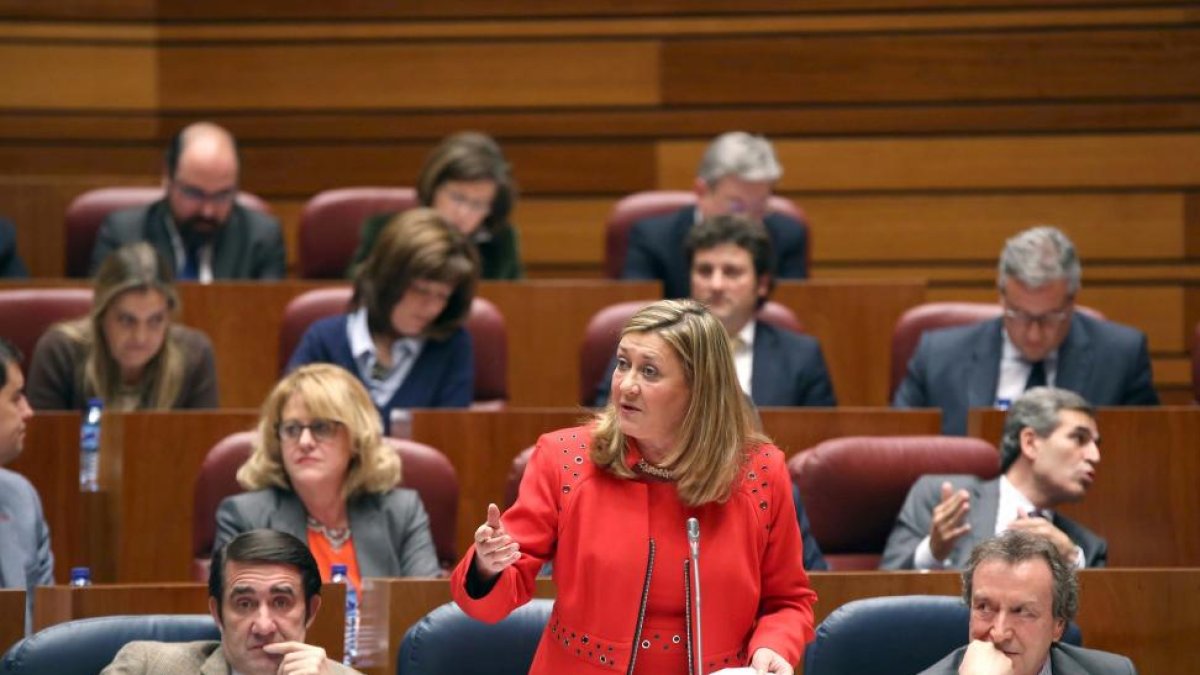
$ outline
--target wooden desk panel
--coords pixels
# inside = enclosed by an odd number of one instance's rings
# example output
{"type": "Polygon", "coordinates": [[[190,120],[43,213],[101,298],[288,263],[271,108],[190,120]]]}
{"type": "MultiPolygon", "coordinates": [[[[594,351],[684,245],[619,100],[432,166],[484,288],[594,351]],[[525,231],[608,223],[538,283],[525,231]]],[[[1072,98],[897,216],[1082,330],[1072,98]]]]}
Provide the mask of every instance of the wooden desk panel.
{"type": "MultiPolygon", "coordinates": [[[[1200,490],[1196,489],[1196,477],[1200,475],[1200,455],[1196,452],[1200,437],[1200,406],[1167,407],[1155,408],[1103,408],[1098,411],[1097,422],[1103,440],[1096,482],[1082,502],[1062,506],[1062,513],[1078,520],[1109,541],[1109,566],[1200,566],[1200,490]]],[[[968,434],[998,444],[1003,425],[1003,412],[989,409],[976,409],[969,412],[968,434]]]]}
{"type": "Polygon", "coordinates": [[[24,637],[25,629],[24,623],[26,599],[26,591],[19,589],[0,589],[0,654],[4,654],[13,645],[24,637]]]}
{"type": "MultiPolygon", "coordinates": [[[[488,502],[502,503],[512,458],[534,443],[541,434],[582,423],[590,413],[581,409],[545,408],[541,409],[512,409],[491,412],[417,410],[413,416],[413,439],[435,446],[448,456],[456,468],[460,486],[458,525],[458,549],[461,554],[470,545],[472,534],[485,515],[488,502]]],[[[930,411],[896,411],[884,409],[827,409],[779,408],[762,410],[764,428],[780,447],[793,454],[829,438],[845,435],[938,434],[940,415],[930,411]]]]}
{"type": "MultiPolygon", "coordinates": [[[[1134,660],[1140,672],[1168,675],[1190,675],[1200,671],[1200,652],[1195,651],[1192,637],[1200,628],[1200,610],[1194,600],[1200,590],[1200,569],[1130,569],[1122,570],[1086,570],[1080,573],[1081,599],[1078,621],[1088,647],[1124,654],[1134,660]]],[[[447,579],[422,580],[368,579],[364,602],[364,629],[387,640],[375,643],[376,654],[387,654],[381,661],[377,656],[364,673],[391,673],[404,633],[427,613],[450,599],[447,579]]],[[[818,623],[838,607],[853,600],[894,595],[923,594],[959,596],[961,589],[959,574],[952,572],[918,573],[910,572],[856,572],[848,573],[811,573],[810,581],[819,598],[814,610],[818,623]]],[[[553,586],[549,580],[539,580],[537,597],[553,597],[553,586]]]]}
{"type": "Polygon", "coordinates": [[[76,412],[58,412],[54,413],[38,413],[28,422],[24,451],[8,468],[26,477],[38,491],[51,539],[51,548],[54,555],[54,578],[60,582],[67,582],[71,566],[90,565],[84,546],[84,536],[80,516],[84,510],[84,497],[78,489],[79,461],[80,414],[76,412]]]}
{"type": "MultiPolygon", "coordinates": [[[[171,614],[209,614],[207,584],[193,583],[169,583],[165,584],[132,584],[98,585],[79,588],[66,586],[40,587],[36,589],[35,608],[35,631],[71,620],[118,615],[171,614]]],[[[325,584],[321,591],[322,605],[306,635],[306,642],[324,647],[330,658],[340,661],[343,653],[343,643],[345,590],[342,584],[325,584]]]]}

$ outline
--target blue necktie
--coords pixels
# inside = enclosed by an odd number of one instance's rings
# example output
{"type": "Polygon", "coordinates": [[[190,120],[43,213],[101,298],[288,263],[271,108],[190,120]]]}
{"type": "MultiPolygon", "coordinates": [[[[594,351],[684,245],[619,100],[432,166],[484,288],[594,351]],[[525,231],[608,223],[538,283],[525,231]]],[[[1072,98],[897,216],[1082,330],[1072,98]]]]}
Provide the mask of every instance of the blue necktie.
{"type": "Polygon", "coordinates": [[[187,246],[185,249],[185,258],[183,270],[179,273],[179,280],[189,280],[194,281],[199,279],[199,261],[198,246],[187,246]]]}

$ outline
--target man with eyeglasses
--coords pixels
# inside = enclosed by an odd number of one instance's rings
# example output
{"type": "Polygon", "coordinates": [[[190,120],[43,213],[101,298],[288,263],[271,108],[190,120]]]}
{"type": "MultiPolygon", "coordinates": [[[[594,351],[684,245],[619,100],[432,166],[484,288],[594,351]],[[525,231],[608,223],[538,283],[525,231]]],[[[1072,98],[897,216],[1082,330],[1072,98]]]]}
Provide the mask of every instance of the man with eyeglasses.
{"type": "Polygon", "coordinates": [[[280,225],[275,218],[237,203],[240,165],[235,139],[227,130],[209,121],[188,125],[173,137],[165,155],[164,171],[165,197],[149,205],[115,212],[109,215],[100,228],[91,258],[91,269],[93,274],[108,254],[123,245],[139,241],[148,241],[170,262],[178,279],[205,283],[222,279],[266,280],[282,278],[286,271],[284,242],[280,225]]]}
{"type": "Polygon", "coordinates": [[[1141,331],[1074,311],[1074,299],[1081,285],[1081,266],[1073,243],[1057,228],[1042,225],[1023,231],[1007,241],[998,265],[998,286],[1003,316],[971,325],[925,332],[908,365],[907,375],[893,397],[894,408],[941,407],[943,434],[965,435],[968,408],[1005,406],[1031,387],[1049,385],[1074,391],[1095,405],[1156,405],[1160,401],[1153,385],[1146,337],[1141,331]]]}
{"type": "Polygon", "coordinates": [[[774,185],[783,173],[770,142],[764,137],[738,131],[722,134],[709,145],[699,166],[694,186],[698,202],[667,215],[649,218],[635,223],[631,228],[622,279],[662,280],[665,298],[687,298],[690,293],[690,264],[684,246],[687,235],[694,225],[714,216],[742,214],[761,221],[769,232],[775,254],[771,272],[778,279],[802,279],[807,277],[807,225],[781,213],[766,212],[774,185]]]}

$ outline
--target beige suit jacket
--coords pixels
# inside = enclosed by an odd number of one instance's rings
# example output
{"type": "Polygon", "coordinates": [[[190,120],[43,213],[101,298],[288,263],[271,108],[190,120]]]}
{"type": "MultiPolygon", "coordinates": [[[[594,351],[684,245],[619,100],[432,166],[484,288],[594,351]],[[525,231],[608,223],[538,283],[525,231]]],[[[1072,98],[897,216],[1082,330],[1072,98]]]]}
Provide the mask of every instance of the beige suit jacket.
{"type": "MultiPolygon", "coordinates": [[[[215,641],[206,641],[175,643],[145,641],[133,641],[125,645],[117,654],[112,663],[103,670],[101,675],[196,675],[229,675],[231,671],[222,651],[220,643],[215,641]]],[[[359,672],[330,660],[330,671],[335,675],[352,675],[359,672]]]]}

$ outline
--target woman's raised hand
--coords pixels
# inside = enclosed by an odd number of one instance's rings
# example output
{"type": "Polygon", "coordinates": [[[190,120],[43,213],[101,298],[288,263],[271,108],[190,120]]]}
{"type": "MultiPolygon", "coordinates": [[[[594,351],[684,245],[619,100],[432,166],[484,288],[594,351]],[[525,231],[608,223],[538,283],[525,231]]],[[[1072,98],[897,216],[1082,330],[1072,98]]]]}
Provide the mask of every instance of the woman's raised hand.
{"type": "Polygon", "coordinates": [[[505,531],[500,520],[500,511],[496,504],[490,503],[488,507],[487,520],[474,533],[476,570],[483,579],[489,581],[520,558],[519,544],[505,531]]]}

